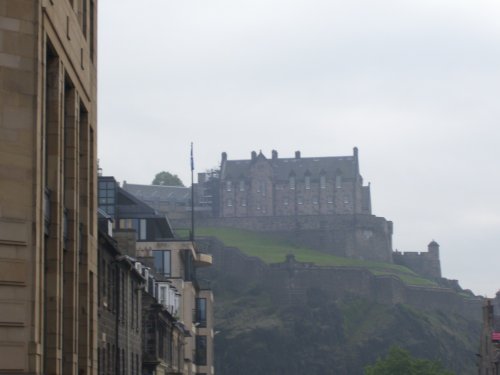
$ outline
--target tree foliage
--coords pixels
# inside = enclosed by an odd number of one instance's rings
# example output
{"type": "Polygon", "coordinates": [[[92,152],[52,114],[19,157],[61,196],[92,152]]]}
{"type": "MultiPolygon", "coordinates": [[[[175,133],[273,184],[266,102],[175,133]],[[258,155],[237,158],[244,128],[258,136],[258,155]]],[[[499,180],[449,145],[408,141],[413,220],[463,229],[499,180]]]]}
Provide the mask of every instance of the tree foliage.
{"type": "Polygon", "coordinates": [[[183,187],[184,185],[180,178],[176,175],[175,174],[171,174],[170,172],[163,171],[156,174],[154,180],[152,181],[152,185],[176,186],[181,186],[183,187]]]}
{"type": "Polygon", "coordinates": [[[453,375],[453,373],[446,370],[443,367],[439,362],[416,358],[412,357],[408,351],[398,347],[392,347],[386,357],[382,359],[378,359],[374,365],[365,367],[365,375],[399,375],[403,374],[408,375],[453,375]]]}

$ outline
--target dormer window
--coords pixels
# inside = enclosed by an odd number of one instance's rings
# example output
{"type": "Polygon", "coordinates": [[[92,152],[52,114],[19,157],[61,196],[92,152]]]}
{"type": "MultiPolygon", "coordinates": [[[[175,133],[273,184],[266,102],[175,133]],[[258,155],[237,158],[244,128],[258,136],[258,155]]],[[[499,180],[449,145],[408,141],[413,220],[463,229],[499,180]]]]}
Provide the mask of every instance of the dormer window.
{"type": "Polygon", "coordinates": [[[305,178],[305,189],[309,190],[311,187],[311,180],[310,175],[306,175],[305,178]]]}
{"type": "Polygon", "coordinates": [[[292,175],[289,178],[289,186],[290,190],[294,190],[295,188],[296,182],[295,177],[296,176],[292,175]]]}

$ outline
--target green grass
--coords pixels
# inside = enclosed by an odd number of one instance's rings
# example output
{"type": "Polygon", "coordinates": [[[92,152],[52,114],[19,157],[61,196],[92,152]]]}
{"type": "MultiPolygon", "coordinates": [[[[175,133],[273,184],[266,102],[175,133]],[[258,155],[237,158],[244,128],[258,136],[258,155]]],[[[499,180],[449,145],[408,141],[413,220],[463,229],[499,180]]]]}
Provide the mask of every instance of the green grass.
{"type": "Polygon", "coordinates": [[[408,285],[437,286],[434,282],[419,276],[409,269],[405,267],[388,263],[361,260],[337,256],[308,248],[290,245],[285,239],[266,234],[232,228],[210,227],[197,228],[196,236],[212,236],[217,238],[227,246],[239,248],[244,253],[249,256],[258,257],[267,264],[283,262],[288,254],[293,254],[298,262],[309,262],[321,266],[358,267],[367,269],[375,275],[395,275],[408,285]]]}

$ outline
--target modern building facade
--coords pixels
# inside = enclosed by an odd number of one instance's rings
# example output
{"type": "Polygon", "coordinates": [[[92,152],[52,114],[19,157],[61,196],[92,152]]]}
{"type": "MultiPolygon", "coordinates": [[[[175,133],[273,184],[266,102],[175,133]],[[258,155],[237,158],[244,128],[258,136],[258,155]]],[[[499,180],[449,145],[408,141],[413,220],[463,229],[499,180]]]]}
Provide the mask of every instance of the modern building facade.
{"type": "Polygon", "coordinates": [[[314,157],[304,158],[298,150],[293,158],[279,158],[277,151],[273,150],[271,159],[266,158],[261,151],[258,155],[254,150],[249,160],[229,160],[226,153],[222,153],[220,176],[220,217],[294,216],[304,215],[359,214],[363,213],[371,214],[370,190],[369,186],[363,186],[363,180],[359,172],[358,149],[354,148],[353,156],[329,157],[314,157]]]}
{"type": "Polygon", "coordinates": [[[97,306],[96,131],[96,80],[97,0],[0,0],[0,261],[0,373],[39,374],[97,374],[97,306]]]}

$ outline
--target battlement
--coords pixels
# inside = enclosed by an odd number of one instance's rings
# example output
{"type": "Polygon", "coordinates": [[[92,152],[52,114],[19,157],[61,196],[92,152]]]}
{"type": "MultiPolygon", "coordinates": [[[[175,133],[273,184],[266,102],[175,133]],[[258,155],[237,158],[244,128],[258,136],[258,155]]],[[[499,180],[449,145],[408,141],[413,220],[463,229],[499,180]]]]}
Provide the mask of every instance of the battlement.
{"type": "Polygon", "coordinates": [[[392,255],[394,263],[407,267],[420,275],[436,279],[441,277],[441,272],[439,252],[439,245],[436,241],[431,241],[428,246],[428,252],[400,252],[396,250],[392,255]]]}

